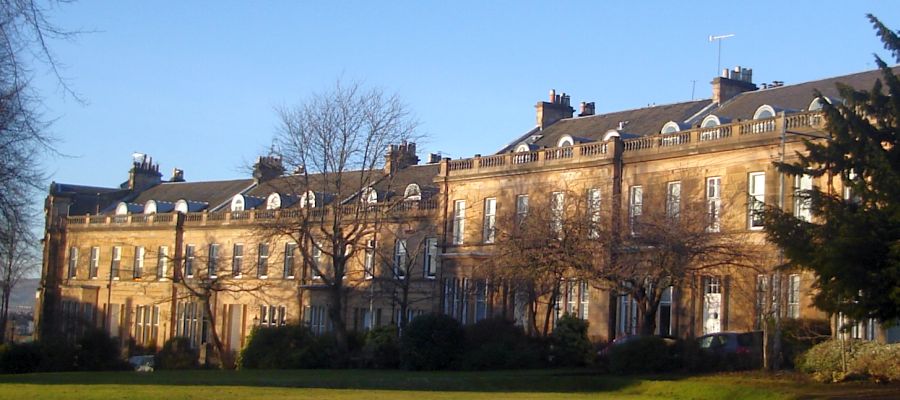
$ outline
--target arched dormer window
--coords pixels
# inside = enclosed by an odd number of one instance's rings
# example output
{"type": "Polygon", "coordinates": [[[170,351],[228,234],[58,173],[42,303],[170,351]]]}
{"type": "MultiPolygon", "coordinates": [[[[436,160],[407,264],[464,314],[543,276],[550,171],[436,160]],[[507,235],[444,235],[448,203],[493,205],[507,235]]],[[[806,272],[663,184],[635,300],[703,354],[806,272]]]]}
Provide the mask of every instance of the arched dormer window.
{"type": "Polygon", "coordinates": [[[375,204],[378,200],[378,196],[376,191],[371,187],[365,187],[362,191],[360,198],[361,202],[369,204],[375,204]]]}
{"type": "Polygon", "coordinates": [[[316,197],[314,191],[308,191],[301,195],[299,200],[301,208],[316,208],[316,197]]]}
{"type": "Polygon", "coordinates": [[[808,107],[807,111],[820,111],[823,107],[824,103],[833,104],[836,102],[840,102],[840,100],[831,98],[826,96],[821,96],[812,100],[812,101],[808,107]]]}
{"type": "Polygon", "coordinates": [[[557,147],[566,147],[573,146],[574,144],[574,139],[569,135],[563,135],[559,140],[557,144],[557,147]]]}
{"type": "Polygon", "coordinates": [[[662,128],[660,132],[662,134],[669,134],[673,133],[678,132],[681,130],[681,126],[677,123],[673,121],[668,121],[662,128]]]}
{"type": "Polygon", "coordinates": [[[417,201],[421,200],[421,191],[419,186],[414,183],[410,183],[406,188],[404,192],[404,201],[417,201]]]}
{"type": "Polygon", "coordinates": [[[144,210],[144,214],[155,214],[158,212],[157,207],[157,202],[153,200],[149,200],[145,203],[144,210]]]}
{"type": "Polygon", "coordinates": [[[231,203],[230,210],[233,211],[244,211],[245,209],[245,200],[243,195],[238,194],[233,197],[231,203]]]}
{"type": "Polygon", "coordinates": [[[528,144],[522,143],[523,144],[519,144],[515,149],[514,152],[518,153],[521,152],[527,152],[531,151],[531,150],[528,144]]]}
{"type": "Polygon", "coordinates": [[[764,104],[758,108],[754,114],[753,119],[756,120],[770,118],[775,117],[776,113],[775,109],[770,105],[764,104]]]}
{"type": "Polygon", "coordinates": [[[722,124],[722,122],[718,116],[710,114],[703,119],[701,123],[701,128],[712,128],[718,126],[722,124]]]}
{"type": "Polygon", "coordinates": [[[281,198],[280,194],[276,192],[277,193],[272,193],[267,197],[266,202],[266,210],[272,210],[281,208],[281,198]]]}
{"type": "Polygon", "coordinates": [[[115,215],[127,215],[129,210],[128,209],[128,204],[124,202],[120,202],[117,206],[115,211],[115,215]]]}
{"type": "Polygon", "coordinates": [[[189,212],[189,206],[187,201],[183,199],[179,199],[175,204],[174,207],[174,211],[176,212],[185,214],[189,212]]]}
{"type": "Polygon", "coordinates": [[[605,133],[603,137],[603,141],[607,141],[614,137],[621,137],[621,135],[619,131],[615,129],[610,129],[605,133]]]}

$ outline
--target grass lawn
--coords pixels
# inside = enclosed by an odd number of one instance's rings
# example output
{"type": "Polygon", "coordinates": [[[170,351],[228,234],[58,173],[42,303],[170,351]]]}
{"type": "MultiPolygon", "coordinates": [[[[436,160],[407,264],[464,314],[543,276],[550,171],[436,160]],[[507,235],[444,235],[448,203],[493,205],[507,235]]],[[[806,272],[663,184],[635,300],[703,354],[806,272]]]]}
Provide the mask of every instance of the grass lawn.
{"type": "Polygon", "coordinates": [[[151,373],[117,372],[86,372],[13,375],[0,375],[0,399],[76,399],[80,400],[105,399],[308,399],[538,399],[785,399],[830,398],[900,399],[900,386],[863,383],[824,385],[807,382],[794,376],[773,376],[754,373],[726,374],[692,377],[669,376],[636,378],[601,375],[585,370],[546,370],[467,372],[421,372],[354,370],[292,370],[288,371],[162,371],[151,373]]]}

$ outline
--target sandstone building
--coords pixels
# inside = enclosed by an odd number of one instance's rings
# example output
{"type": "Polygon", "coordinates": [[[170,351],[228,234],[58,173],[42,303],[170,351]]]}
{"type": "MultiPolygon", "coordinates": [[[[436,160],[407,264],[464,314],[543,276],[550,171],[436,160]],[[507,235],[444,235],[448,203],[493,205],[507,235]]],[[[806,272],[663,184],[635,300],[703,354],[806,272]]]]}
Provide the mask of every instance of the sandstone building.
{"type": "MultiPolygon", "coordinates": [[[[506,217],[527,213],[529,204],[573,202],[605,211],[602,223],[628,230],[631,222],[655,209],[678,210],[690,201],[704,203],[711,232],[739,233],[758,245],[758,252],[778,253],[765,243],[762,222],[754,215],[760,204],[777,204],[796,215],[811,218],[797,191],[827,184],[824,178],[782,175],[771,162],[795,159],[804,139],[821,140],[828,136],[819,110],[823,102],[840,101],[835,82],[868,89],[879,74],[871,71],[794,85],[755,85],[749,69],[735,68],[714,79],[712,98],[601,114],[594,103],[581,103],[577,116],[568,95],[551,91],[548,101],[537,102],[535,126],[495,154],[455,160],[432,157],[420,164],[413,143],[398,144],[388,149],[383,176],[352,199],[337,199],[325,190],[296,191],[290,181],[303,171],[285,172],[277,155],[258,158],[252,178],[209,182],[187,182],[179,169],[165,182],[156,164],[146,155],[136,159],[124,185],[108,188],[53,183],[47,198],[43,272],[36,316],[39,334],[62,333],[74,339],[87,328],[102,328],[125,343],[156,347],[172,336],[187,336],[200,346],[214,330],[230,350],[239,350],[252,327],[302,322],[318,333],[330,330],[320,276],[315,275],[298,252],[311,251],[313,262],[327,263],[327,257],[262,229],[272,222],[296,217],[301,212],[330,212],[327,207],[351,201],[387,209],[370,238],[360,243],[347,275],[345,321],[350,330],[363,330],[429,312],[443,312],[467,324],[497,315],[523,322],[527,317],[520,296],[508,286],[478,272],[495,254],[497,225],[506,217]],[[211,279],[223,285],[210,294],[211,321],[196,298],[211,279]]],[[[810,303],[812,277],[805,272],[783,273],[774,281],[772,263],[750,271],[722,268],[692,275],[686,284],[666,289],[656,320],[658,334],[691,337],[714,331],[758,329],[764,309],[777,302],[777,312],[787,318],[829,318],[810,303]]],[[[590,321],[590,337],[601,342],[636,332],[639,316],[633,300],[578,279],[560,281],[560,298],[543,306],[556,315],[568,313],[590,321]]],[[[874,321],[859,321],[851,333],[858,337],[896,341],[899,332],[881,330],[874,321]]]]}

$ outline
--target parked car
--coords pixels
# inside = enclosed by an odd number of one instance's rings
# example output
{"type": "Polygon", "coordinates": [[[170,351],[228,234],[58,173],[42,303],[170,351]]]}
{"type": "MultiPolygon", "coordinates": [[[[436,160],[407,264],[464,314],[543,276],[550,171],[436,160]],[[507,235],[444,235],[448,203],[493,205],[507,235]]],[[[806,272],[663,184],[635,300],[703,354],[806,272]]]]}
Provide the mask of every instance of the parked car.
{"type": "MultiPolygon", "coordinates": [[[[643,337],[640,335],[632,335],[628,336],[624,336],[617,338],[609,343],[598,352],[598,355],[602,356],[606,356],[614,348],[620,346],[633,341],[638,338],[643,337]]],[[[675,345],[677,343],[677,339],[667,336],[661,337],[666,344],[666,345],[671,346],[675,345]]]]}
{"type": "Polygon", "coordinates": [[[129,364],[133,367],[135,371],[140,372],[153,372],[155,365],[155,355],[141,355],[139,356],[133,356],[128,359],[129,364]]]}
{"type": "Polygon", "coordinates": [[[729,358],[735,358],[740,364],[735,367],[748,368],[758,367],[761,363],[762,357],[762,331],[754,331],[752,332],[720,332],[704,335],[696,339],[701,350],[720,357],[729,358]]]}

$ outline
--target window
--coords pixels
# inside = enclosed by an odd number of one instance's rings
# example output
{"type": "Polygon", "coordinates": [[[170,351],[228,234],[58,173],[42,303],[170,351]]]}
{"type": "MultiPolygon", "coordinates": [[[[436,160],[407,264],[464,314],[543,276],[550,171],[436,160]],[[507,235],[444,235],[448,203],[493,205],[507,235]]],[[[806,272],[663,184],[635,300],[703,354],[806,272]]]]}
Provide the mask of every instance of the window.
{"type": "Polygon", "coordinates": [[[266,204],[266,210],[273,210],[281,208],[281,197],[279,193],[272,193],[267,197],[266,204]]]}
{"type": "Polygon", "coordinates": [[[76,277],[77,265],[78,251],[77,247],[70,247],[69,256],[69,261],[68,266],[67,277],[71,279],[76,277]]]}
{"type": "Polygon", "coordinates": [[[565,313],[574,316],[578,315],[579,298],[578,297],[578,286],[576,281],[566,281],[566,306],[565,313]]]}
{"type": "Polygon", "coordinates": [[[242,277],[242,270],[243,248],[243,244],[233,244],[232,263],[232,276],[237,277],[242,277]]]}
{"type": "Polygon", "coordinates": [[[405,239],[397,239],[395,243],[393,258],[393,271],[395,277],[401,279],[405,278],[407,270],[407,245],[405,239]]]}
{"type": "Polygon", "coordinates": [[[364,263],[364,275],[365,279],[373,279],[375,272],[375,253],[377,244],[375,240],[368,240],[366,244],[364,263]]]}
{"type": "Polygon", "coordinates": [[[486,319],[488,315],[487,310],[488,296],[489,287],[486,280],[477,280],[475,284],[475,309],[474,320],[477,322],[486,319]]]}
{"type": "Polygon", "coordinates": [[[520,224],[524,221],[527,216],[528,212],[528,204],[529,198],[527,194],[522,195],[518,195],[516,198],[516,223],[520,224]]]}
{"type": "Polygon", "coordinates": [[[672,182],[668,182],[666,196],[666,215],[668,218],[673,220],[678,218],[680,212],[681,200],[681,181],[674,181],[672,182]]]}
{"type": "Polygon", "coordinates": [[[117,280],[119,279],[119,275],[121,259],[121,246],[114,246],[112,249],[111,265],[110,272],[112,279],[117,280]]]}
{"type": "Polygon", "coordinates": [[[99,267],[100,247],[91,247],[90,267],[89,276],[92,279],[97,279],[99,271],[99,267]]]}
{"type": "Polygon", "coordinates": [[[194,273],[195,246],[188,244],[185,248],[185,257],[184,266],[185,272],[184,270],[185,276],[189,278],[193,277],[194,273]]]}
{"type": "Polygon", "coordinates": [[[459,319],[462,324],[466,324],[468,322],[469,302],[470,278],[463,278],[461,281],[461,286],[457,290],[460,310],[459,319]]]}
{"type": "Polygon", "coordinates": [[[719,232],[721,228],[720,224],[721,216],[721,177],[708,177],[706,181],[707,219],[707,231],[712,232],[719,232]]]}
{"type": "Polygon", "coordinates": [[[789,276],[788,284],[787,303],[787,317],[790,318],[796,319],[800,317],[800,274],[793,274],[789,276]]]}
{"type": "Polygon", "coordinates": [[[413,183],[407,186],[404,192],[404,201],[417,201],[421,200],[421,192],[420,188],[417,184],[413,183]]]}
{"type": "Polygon", "coordinates": [[[238,194],[233,197],[230,206],[230,210],[233,212],[240,211],[244,211],[245,207],[245,200],[243,196],[243,195],[238,194]]]}
{"type": "Polygon", "coordinates": [[[312,266],[311,271],[311,275],[313,279],[321,279],[321,275],[323,271],[324,267],[323,263],[321,261],[322,256],[322,252],[320,247],[317,243],[313,243],[311,250],[312,266]]]}
{"type": "Polygon", "coordinates": [[[759,274],[757,275],[756,290],[756,303],[755,305],[756,309],[755,328],[759,330],[763,329],[766,316],[767,297],[768,287],[768,275],[759,274]]]}
{"type": "Polygon", "coordinates": [[[465,209],[466,207],[465,200],[457,200],[454,202],[453,221],[452,233],[453,239],[453,244],[458,245],[463,244],[464,239],[465,217],[465,209]]]}
{"type": "Polygon", "coordinates": [[[579,299],[580,307],[580,315],[582,319],[587,320],[589,319],[589,305],[590,295],[589,286],[587,281],[580,281],[580,295],[579,299]]]}
{"type": "Polygon", "coordinates": [[[314,191],[308,191],[301,195],[299,202],[301,208],[316,208],[316,197],[314,191]]]}
{"type": "Polygon", "coordinates": [[[217,276],[218,268],[219,246],[218,244],[210,244],[208,248],[207,273],[210,278],[215,279],[217,276]]]}
{"type": "Polygon", "coordinates": [[[436,274],[438,258],[437,238],[425,238],[424,250],[425,252],[423,259],[423,270],[426,278],[434,278],[436,274]]]}
{"type": "Polygon", "coordinates": [[[601,221],[600,207],[601,205],[601,193],[599,188],[592,188],[587,190],[587,205],[591,226],[590,224],[589,238],[595,239],[599,237],[599,225],[601,221]]]}
{"type": "Polygon", "coordinates": [[[144,258],[145,253],[144,248],[140,246],[136,246],[134,252],[133,277],[135,279],[141,279],[143,274],[144,258]]]}
{"type": "Polygon", "coordinates": [[[179,302],[177,306],[176,315],[176,336],[186,337],[190,339],[191,345],[196,348],[201,344],[207,342],[209,331],[209,320],[205,317],[203,309],[199,302],[179,302]]]}
{"type": "Polygon", "coordinates": [[[458,318],[458,312],[459,294],[458,292],[459,278],[445,278],[443,286],[443,313],[454,318],[458,318]]]}
{"type": "Polygon", "coordinates": [[[168,246],[159,246],[157,254],[157,277],[160,281],[166,279],[167,274],[168,256],[168,246]]]}
{"type": "Polygon", "coordinates": [[[763,217],[762,213],[764,208],[765,192],[765,172],[754,172],[749,174],[748,181],[748,191],[749,195],[748,202],[748,214],[749,228],[754,230],[763,228],[763,217]]]}
{"type": "Polygon", "coordinates": [[[267,278],[268,268],[269,248],[268,244],[262,243],[258,245],[258,249],[257,274],[259,278],[267,278]]]}
{"type": "Polygon", "coordinates": [[[136,344],[145,346],[150,345],[156,345],[159,328],[159,307],[147,305],[145,306],[135,306],[135,334],[134,339],[136,344]]]}
{"type": "Polygon", "coordinates": [[[295,275],[295,256],[297,249],[297,243],[285,243],[284,256],[283,277],[286,279],[293,279],[295,275]]]}
{"type": "Polygon", "coordinates": [[[362,191],[360,198],[360,202],[367,204],[376,204],[378,200],[378,196],[377,192],[374,188],[370,187],[365,187],[362,191]]]}
{"type": "Polygon", "coordinates": [[[551,195],[551,203],[550,201],[551,210],[552,226],[555,232],[561,235],[563,226],[565,192],[553,192],[551,195]]]}
{"type": "Polygon", "coordinates": [[[484,210],[483,233],[483,242],[487,244],[494,243],[496,238],[496,198],[488,198],[484,200],[484,210]]]}
{"type": "Polygon", "coordinates": [[[812,189],[813,183],[813,178],[809,175],[804,174],[802,175],[795,176],[794,209],[794,214],[797,218],[807,222],[811,221],[811,213],[809,193],[812,189]]]}
{"type": "Polygon", "coordinates": [[[327,318],[325,306],[306,306],[306,321],[307,325],[313,334],[319,335],[328,332],[329,328],[327,318]]]}
{"type": "Polygon", "coordinates": [[[642,186],[632,186],[630,190],[630,197],[629,220],[631,232],[632,235],[636,235],[639,230],[640,217],[642,213],[643,195],[642,186]]]}
{"type": "Polygon", "coordinates": [[[661,296],[658,311],[658,334],[662,336],[672,336],[672,321],[673,287],[670,286],[664,290],[661,296]]]}
{"type": "Polygon", "coordinates": [[[286,307],[284,306],[261,305],[258,318],[259,325],[265,327],[277,327],[286,325],[286,307]]]}

